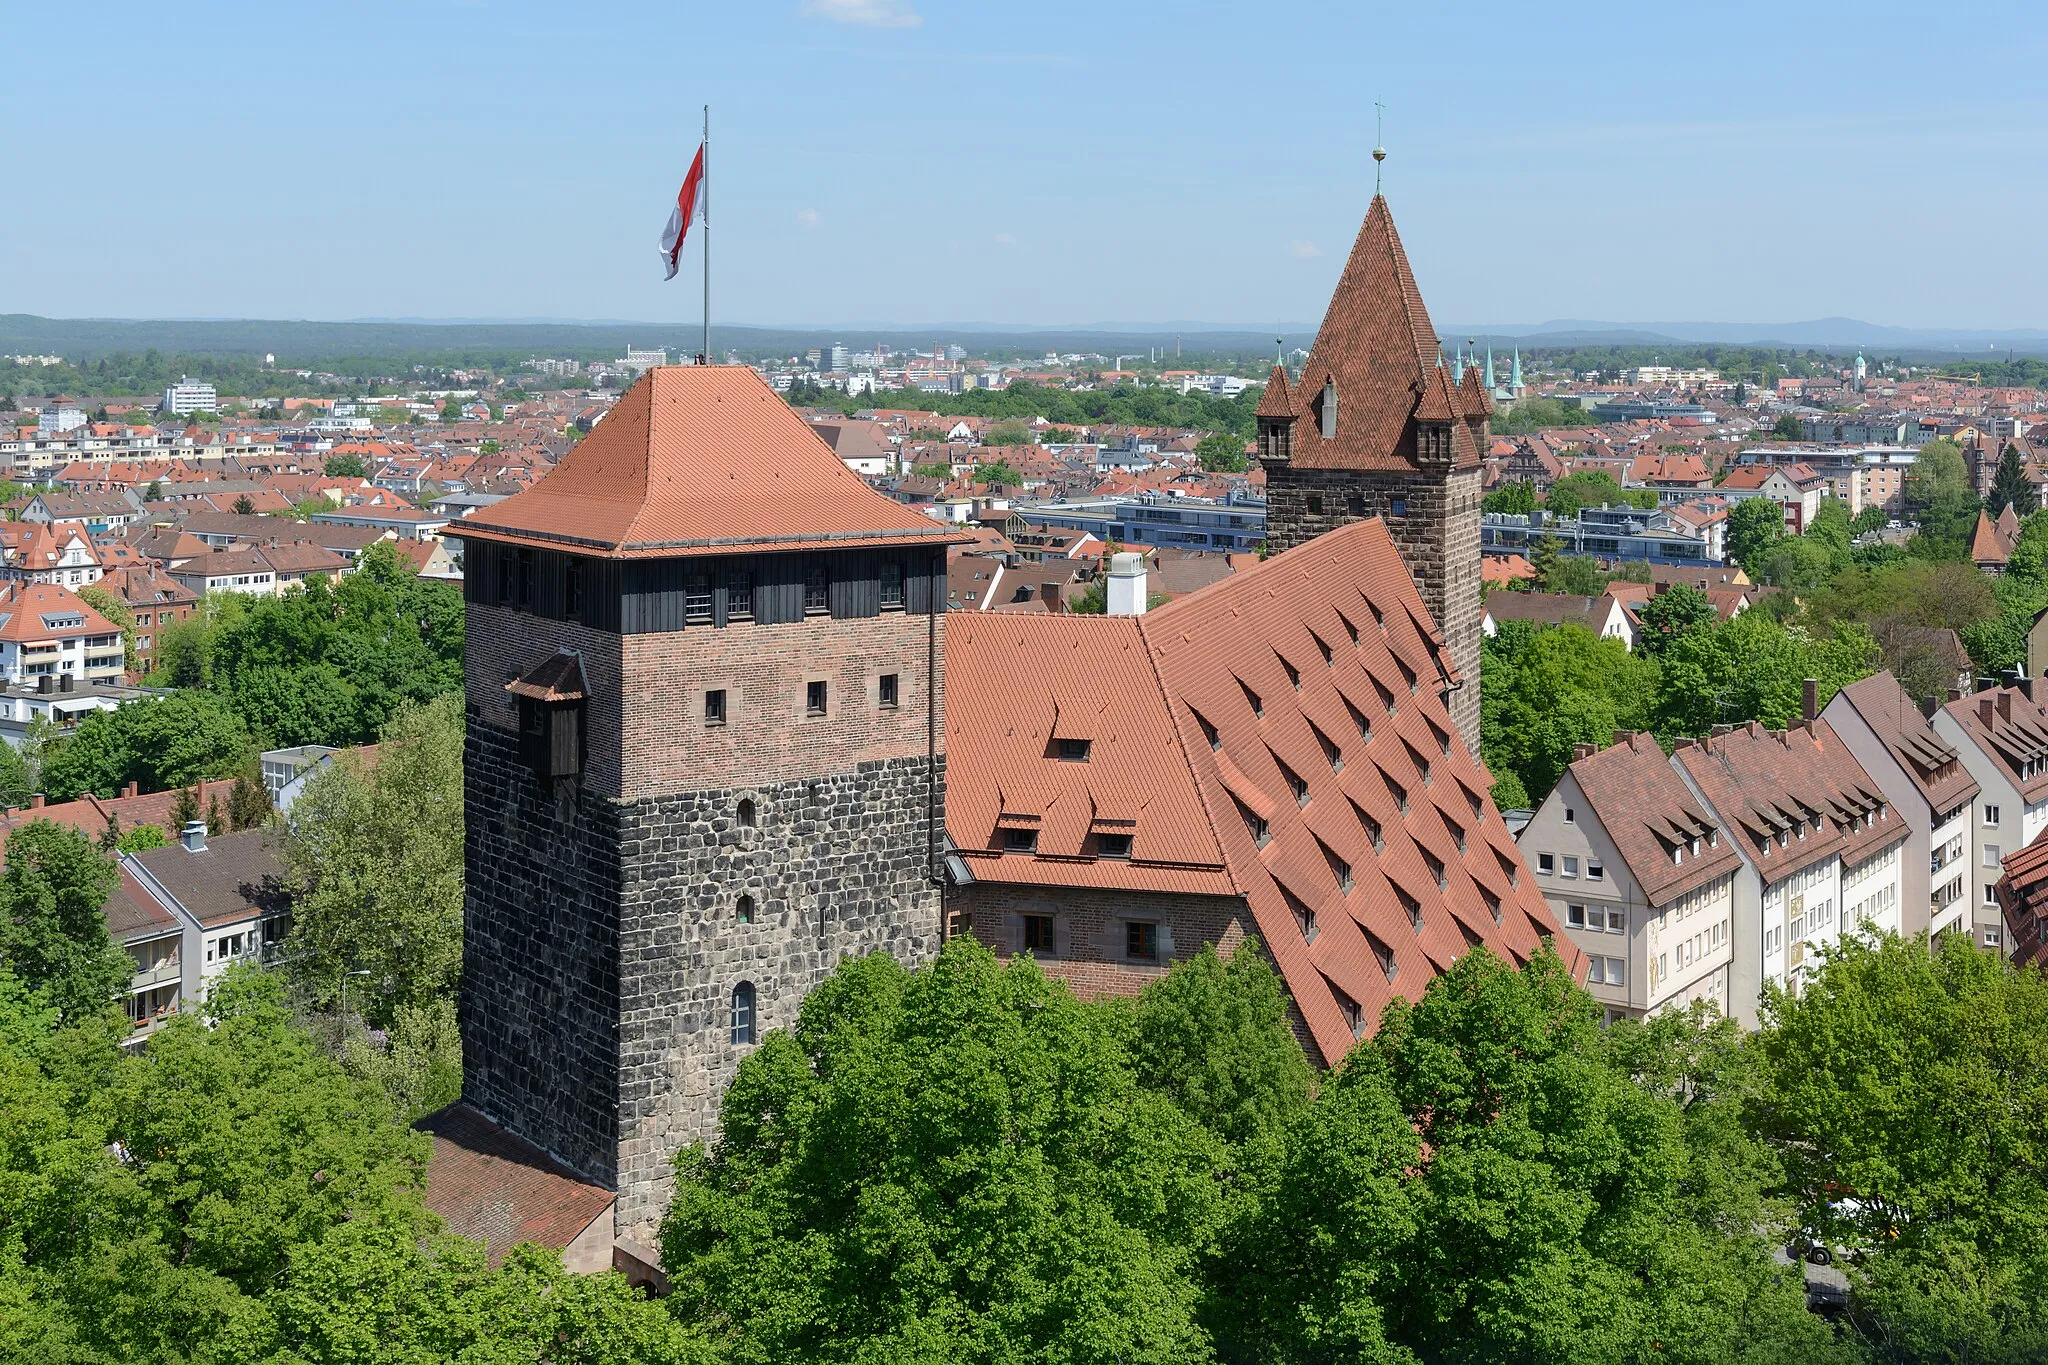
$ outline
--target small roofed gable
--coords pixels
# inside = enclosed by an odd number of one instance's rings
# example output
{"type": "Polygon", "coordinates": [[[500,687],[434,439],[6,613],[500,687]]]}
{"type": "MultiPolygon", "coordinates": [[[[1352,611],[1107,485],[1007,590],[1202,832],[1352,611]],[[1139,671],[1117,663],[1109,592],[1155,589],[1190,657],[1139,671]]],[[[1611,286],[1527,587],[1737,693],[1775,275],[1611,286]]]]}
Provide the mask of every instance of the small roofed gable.
{"type": "Polygon", "coordinates": [[[1276,363],[1255,412],[1256,418],[1285,419],[1293,417],[1293,399],[1284,366],[1276,363]]]}
{"type": "Polygon", "coordinates": [[[874,490],[752,370],[743,366],[667,366],[651,369],[547,476],[529,488],[448,527],[447,534],[465,538],[540,545],[612,557],[644,557],[760,550],[954,543],[958,534],[874,490]]]}
{"type": "Polygon", "coordinates": [[[570,650],[561,650],[541,662],[522,676],[506,684],[505,690],[515,695],[542,702],[562,703],[586,700],[587,693],[579,656],[570,650]]]}

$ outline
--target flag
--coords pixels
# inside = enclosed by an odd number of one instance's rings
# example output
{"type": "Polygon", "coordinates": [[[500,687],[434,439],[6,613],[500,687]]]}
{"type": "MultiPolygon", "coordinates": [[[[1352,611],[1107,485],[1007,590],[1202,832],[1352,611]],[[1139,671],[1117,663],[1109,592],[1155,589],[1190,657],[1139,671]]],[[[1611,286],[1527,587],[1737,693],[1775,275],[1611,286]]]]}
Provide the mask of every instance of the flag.
{"type": "Polygon", "coordinates": [[[690,223],[695,219],[704,168],[704,149],[701,144],[677,196],[676,205],[660,238],[660,247],[665,269],[665,279],[674,279],[679,267],[679,258],[690,223]]]}

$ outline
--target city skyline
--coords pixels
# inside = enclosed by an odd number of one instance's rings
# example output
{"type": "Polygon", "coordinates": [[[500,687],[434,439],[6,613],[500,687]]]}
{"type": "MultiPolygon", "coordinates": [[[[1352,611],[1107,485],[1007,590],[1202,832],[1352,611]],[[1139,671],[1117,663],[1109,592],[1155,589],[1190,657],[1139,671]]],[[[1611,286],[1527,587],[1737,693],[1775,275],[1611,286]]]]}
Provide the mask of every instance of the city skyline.
{"type": "MultiPolygon", "coordinates": [[[[1232,24],[1229,9],[1095,11],[1054,3],[1020,15],[919,0],[794,0],[737,13],[622,13],[601,30],[528,5],[369,6],[339,17],[199,6],[199,24],[114,5],[92,39],[100,61],[127,74],[77,108],[70,63],[32,63],[0,98],[16,126],[47,128],[40,189],[0,226],[0,258],[35,265],[0,281],[0,311],[71,317],[619,318],[686,323],[701,305],[693,271],[662,284],[654,238],[712,105],[713,319],[830,326],[982,317],[1018,327],[1317,318],[1373,191],[1374,101],[1387,103],[1385,189],[1415,247],[1415,270],[1446,320],[1686,317],[1726,322],[1851,316],[1879,326],[2004,330],[2034,326],[2048,303],[2048,282],[2014,270],[2048,193],[2009,174],[2042,122],[2038,97],[1951,91],[1910,74],[1980,64],[1987,33],[2021,70],[2045,45],[2018,6],[1981,5],[1982,22],[1930,30],[1903,7],[1869,7],[1855,25],[1737,5],[1709,32],[1676,15],[1370,14],[1316,7],[1287,23],[1232,24]],[[161,118],[165,84],[235,94],[177,104],[174,125],[161,118]],[[298,71],[315,77],[313,99],[288,99],[298,71]],[[1872,92],[1871,72],[1895,72],[1903,91],[1872,92]],[[138,131],[169,126],[175,141],[138,143],[138,131]]],[[[52,14],[20,15],[22,50],[56,54],[78,38],[52,14]]]]}

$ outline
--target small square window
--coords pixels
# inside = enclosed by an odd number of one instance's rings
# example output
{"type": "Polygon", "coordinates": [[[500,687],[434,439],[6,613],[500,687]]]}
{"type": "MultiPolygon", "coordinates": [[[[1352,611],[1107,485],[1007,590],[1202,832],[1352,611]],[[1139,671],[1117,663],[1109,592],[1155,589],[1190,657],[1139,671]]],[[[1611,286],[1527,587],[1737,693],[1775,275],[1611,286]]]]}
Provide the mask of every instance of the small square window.
{"type": "Polygon", "coordinates": [[[892,673],[881,675],[878,681],[878,698],[880,706],[887,709],[896,709],[899,705],[899,675],[892,673]]]}
{"type": "Polygon", "coordinates": [[[1156,961],[1159,955],[1158,942],[1158,926],[1154,923],[1133,921],[1126,924],[1126,957],[1136,960],[1156,961]]]}
{"type": "Polygon", "coordinates": [[[1610,909],[1606,915],[1608,931],[1614,933],[1621,934],[1626,932],[1626,916],[1624,911],[1620,910],[1610,909]]]}
{"type": "Polygon", "coordinates": [[[1354,517],[1363,517],[1366,513],[1365,497],[1361,494],[1352,493],[1347,496],[1347,514],[1354,517]]]}
{"type": "Polygon", "coordinates": [[[806,702],[807,715],[820,716],[827,714],[828,684],[823,680],[814,680],[807,683],[806,702]]]}
{"type": "Polygon", "coordinates": [[[1983,903],[1986,907],[1997,905],[1996,888],[1995,884],[1988,883],[1983,885],[1983,903]]]}
{"type": "Polygon", "coordinates": [[[1615,986],[1624,985],[1626,981],[1625,960],[1621,958],[1611,957],[1605,959],[1606,967],[1606,983],[1615,986]]]}
{"type": "Polygon", "coordinates": [[[722,688],[705,691],[704,698],[704,718],[706,726],[723,726],[727,719],[726,692],[722,688]]]}
{"type": "Polygon", "coordinates": [[[1310,494],[1306,500],[1308,513],[1312,515],[1321,515],[1323,508],[1321,495],[1310,494]]]}
{"type": "Polygon", "coordinates": [[[1987,844],[1983,846],[1983,866],[1990,868],[1999,867],[2001,859],[2001,849],[1999,845],[1987,844]]]}
{"type": "Polygon", "coordinates": [[[1563,866],[1562,877],[1569,879],[1577,878],[1579,871],[1579,860],[1576,856],[1566,855],[1563,859],[1563,866]]]}
{"type": "Polygon", "coordinates": [[[1604,880],[1604,865],[1597,861],[1589,861],[1586,866],[1585,874],[1588,879],[1597,881],[1604,880]]]}
{"type": "Polygon", "coordinates": [[[893,561],[884,563],[881,567],[880,580],[880,604],[883,610],[893,610],[902,609],[905,601],[903,568],[901,564],[893,561]]]}
{"type": "Polygon", "coordinates": [[[1058,759],[1063,762],[1085,763],[1089,760],[1092,747],[1091,741],[1084,739],[1068,739],[1057,740],[1058,759]]]}
{"type": "Polygon", "coordinates": [[[1003,847],[1005,852],[1014,853],[1034,853],[1036,848],[1037,831],[1025,829],[1005,829],[1003,833],[1003,847]]]}
{"type": "Polygon", "coordinates": [[[1098,835],[1098,849],[1101,857],[1112,859],[1128,859],[1131,855],[1133,836],[1121,833],[1107,833],[1098,835]]]}
{"type": "Polygon", "coordinates": [[[1024,915],[1023,919],[1023,951],[1048,955],[1054,952],[1054,920],[1052,916],[1036,915],[1024,915]]]}
{"type": "Polygon", "coordinates": [[[1584,905],[1568,904],[1566,908],[1566,927],[1581,928],[1586,928],[1586,911],[1584,905]]]}
{"type": "Polygon", "coordinates": [[[1402,497],[1396,497],[1390,500],[1391,514],[1396,517],[1405,517],[1407,513],[1407,500],[1402,497]]]}
{"type": "Polygon", "coordinates": [[[1997,827],[2000,823],[2000,807],[1995,804],[1986,804],[1983,808],[1983,824],[1988,827],[1997,827]]]}
{"type": "Polygon", "coordinates": [[[1553,855],[1549,853],[1540,853],[1538,857],[1538,872],[1545,875],[1553,874],[1555,870],[1555,860],[1553,855]]]}
{"type": "Polygon", "coordinates": [[[1604,984],[1604,958],[1589,955],[1588,960],[1589,965],[1588,974],[1586,979],[1588,984],[1604,984]]]}

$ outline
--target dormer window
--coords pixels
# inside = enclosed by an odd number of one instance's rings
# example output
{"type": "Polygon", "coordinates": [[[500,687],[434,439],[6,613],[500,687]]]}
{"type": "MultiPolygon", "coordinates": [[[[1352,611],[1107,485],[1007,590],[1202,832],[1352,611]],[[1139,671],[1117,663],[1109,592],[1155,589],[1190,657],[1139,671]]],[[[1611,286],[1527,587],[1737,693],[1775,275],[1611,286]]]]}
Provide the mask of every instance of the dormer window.
{"type": "Polygon", "coordinates": [[[1085,739],[1062,738],[1058,742],[1058,757],[1061,762],[1084,763],[1089,761],[1092,745],[1091,740],[1085,739]]]}
{"type": "Polygon", "coordinates": [[[1338,398],[1334,378],[1328,378],[1313,406],[1321,437],[1326,440],[1334,439],[1337,433],[1338,398]]]}

